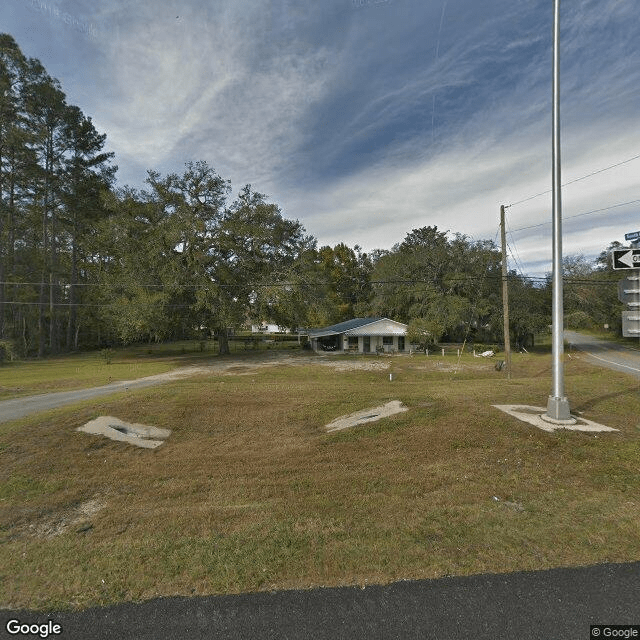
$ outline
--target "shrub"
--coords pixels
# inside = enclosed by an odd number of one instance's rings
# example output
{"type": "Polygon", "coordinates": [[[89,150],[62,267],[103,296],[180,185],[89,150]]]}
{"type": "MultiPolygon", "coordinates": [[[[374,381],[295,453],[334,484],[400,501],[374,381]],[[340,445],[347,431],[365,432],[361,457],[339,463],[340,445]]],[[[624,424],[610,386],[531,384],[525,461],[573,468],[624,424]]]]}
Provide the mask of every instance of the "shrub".
{"type": "Polygon", "coordinates": [[[422,349],[437,344],[444,332],[444,327],[442,323],[434,319],[416,318],[410,321],[407,330],[407,338],[410,344],[418,345],[422,349]]]}
{"type": "Polygon", "coordinates": [[[590,316],[585,311],[577,310],[565,316],[565,327],[572,329],[588,329],[593,328],[594,323],[590,316]]]}
{"type": "Polygon", "coordinates": [[[11,361],[16,360],[18,356],[17,350],[15,344],[10,340],[3,339],[5,340],[0,340],[0,363],[1,363],[7,360],[11,361]]]}

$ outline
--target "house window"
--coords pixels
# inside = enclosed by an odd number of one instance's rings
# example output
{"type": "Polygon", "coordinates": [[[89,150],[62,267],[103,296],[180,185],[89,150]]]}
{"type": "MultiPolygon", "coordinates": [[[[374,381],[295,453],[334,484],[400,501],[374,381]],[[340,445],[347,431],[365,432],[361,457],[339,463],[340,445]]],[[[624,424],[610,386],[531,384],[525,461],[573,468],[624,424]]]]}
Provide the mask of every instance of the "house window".
{"type": "Polygon", "coordinates": [[[348,337],[348,350],[351,351],[357,351],[358,349],[358,338],[357,336],[353,337],[349,336],[351,337],[348,337]]]}
{"type": "Polygon", "coordinates": [[[386,346],[393,346],[393,336],[383,336],[383,345],[386,346]]]}

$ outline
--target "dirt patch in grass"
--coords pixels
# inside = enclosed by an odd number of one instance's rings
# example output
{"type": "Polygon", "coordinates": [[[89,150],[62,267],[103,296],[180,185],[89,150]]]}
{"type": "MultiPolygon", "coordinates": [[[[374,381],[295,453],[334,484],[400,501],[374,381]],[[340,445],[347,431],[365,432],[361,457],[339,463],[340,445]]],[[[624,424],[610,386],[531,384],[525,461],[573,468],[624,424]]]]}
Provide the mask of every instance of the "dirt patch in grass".
{"type": "Polygon", "coordinates": [[[140,346],[112,350],[107,358],[102,351],[87,352],[37,360],[4,363],[0,368],[0,400],[42,393],[86,388],[104,385],[114,382],[136,379],[170,372],[178,377],[198,373],[208,373],[233,368],[239,361],[246,362],[251,367],[303,357],[301,353],[287,349],[268,351],[250,351],[231,356],[214,356],[210,347],[201,351],[190,342],[140,346]]]}
{"type": "Polygon", "coordinates": [[[356,371],[360,370],[367,371],[384,371],[389,369],[391,365],[391,362],[359,358],[354,360],[347,359],[340,361],[333,360],[319,363],[319,364],[330,367],[339,372],[350,371],[356,371]]]}
{"type": "Polygon", "coordinates": [[[104,500],[99,498],[93,498],[71,507],[65,508],[53,513],[48,513],[42,517],[35,519],[29,523],[16,528],[14,535],[19,538],[26,538],[49,539],[67,533],[84,533],[89,531],[93,528],[92,519],[106,504],[104,500]]]}
{"type": "MultiPolygon", "coordinates": [[[[60,391],[81,389],[143,378],[153,379],[162,382],[198,375],[250,375],[255,371],[276,366],[305,366],[313,364],[331,368],[338,372],[355,371],[384,371],[393,368],[408,357],[400,356],[308,355],[298,351],[283,350],[248,352],[233,356],[213,357],[206,353],[168,356],[163,352],[147,354],[139,349],[117,352],[109,364],[97,353],[85,353],[38,361],[10,363],[0,367],[0,401],[25,396],[60,391]]],[[[425,357],[417,354],[411,360],[413,369],[418,370],[446,372],[481,371],[492,369],[493,365],[473,363],[468,356],[465,363],[452,356],[445,358],[425,357]]]]}
{"type": "Polygon", "coordinates": [[[442,373],[456,373],[464,371],[469,372],[488,372],[495,369],[495,365],[497,361],[488,364],[485,362],[481,364],[465,364],[448,361],[438,361],[434,359],[431,363],[416,365],[412,368],[416,370],[435,371],[442,373]]]}
{"type": "Polygon", "coordinates": [[[548,364],[548,356],[533,355],[516,359],[512,382],[494,370],[465,370],[456,374],[427,369],[415,358],[353,358],[353,362],[388,362],[396,377],[391,383],[387,369],[333,371],[312,361],[182,379],[114,399],[104,399],[0,427],[0,540],[2,544],[0,606],[15,608],[83,607],[169,595],[211,594],[334,585],[385,583],[399,579],[534,569],[640,559],[640,475],[636,472],[640,451],[640,393],[632,378],[573,361],[566,364],[566,387],[573,406],[590,418],[621,430],[616,434],[544,433],[491,408],[491,404],[537,404],[549,394],[549,380],[536,377],[548,364]],[[88,438],[74,429],[99,415],[116,415],[124,420],[172,429],[172,436],[159,449],[143,450],[113,441],[88,438]],[[400,399],[411,411],[327,435],[323,426],[339,416],[400,399]],[[103,507],[77,521],[79,506],[98,499],[103,507]]]}

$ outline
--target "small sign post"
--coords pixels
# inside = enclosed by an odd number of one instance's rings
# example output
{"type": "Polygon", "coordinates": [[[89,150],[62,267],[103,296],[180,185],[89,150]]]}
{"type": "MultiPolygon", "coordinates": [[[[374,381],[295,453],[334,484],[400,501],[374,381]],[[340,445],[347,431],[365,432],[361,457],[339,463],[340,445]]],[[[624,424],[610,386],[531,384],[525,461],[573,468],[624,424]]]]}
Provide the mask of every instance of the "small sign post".
{"type": "Polygon", "coordinates": [[[640,269],[632,275],[629,275],[618,283],[618,299],[626,305],[627,310],[622,312],[622,333],[623,337],[640,337],[640,269]]]}

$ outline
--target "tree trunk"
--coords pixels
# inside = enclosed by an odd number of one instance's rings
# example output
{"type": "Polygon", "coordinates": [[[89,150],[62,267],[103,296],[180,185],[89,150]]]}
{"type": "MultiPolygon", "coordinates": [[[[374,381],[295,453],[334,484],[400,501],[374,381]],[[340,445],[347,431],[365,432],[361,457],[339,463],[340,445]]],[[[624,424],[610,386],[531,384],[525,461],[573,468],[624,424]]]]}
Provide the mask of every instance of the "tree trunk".
{"type": "MultiPolygon", "coordinates": [[[[16,181],[15,156],[15,149],[11,149],[11,167],[9,191],[8,229],[7,250],[6,254],[8,268],[4,270],[3,281],[8,276],[10,280],[15,282],[15,203],[16,181]]],[[[11,316],[11,330],[13,337],[16,337],[20,327],[15,322],[15,307],[14,305],[11,316]]],[[[16,286],[13,286],[8,289],[9,295],[9,300],[15,299],[16,286]]],[[[3,294],[6,300],[7,293],[3,289],[3,294]]],[[[3,323],[5,322],[3,313],[3,323]]]]}
{"type": "Polygon", "coordinates": [[[23,315],[22,320],[22,333],[23,349],[23,353],[25,357],[28,353],[28,350],[27,331],[26,319],[23,315]]]}
{"type": "Polygon", "coordinates": [[[45,273],[43,269],[42,274],[42,281],[40,285],[40,290],[38,310],[38,358],[44,358],[46,341],[45,340],[45,314],[46,296],[45,273]]]}
{"type": "Polygon", "coordinates": [[[41,276],[38,311],[38,357],[42,358],[45,353],[46,340],[45,335],[45,320],[46,298],[46,284],[48,255],[48,186],[46,178],[45,180],[45,192],[43,202],[43,214],[42,227],[43,239],[42,243],[43,247],[43,262],[41,276]]]}
{"type": "Polygon", "coordinates": [[[50,317],[49,330],[49,345],[50,353],[54,354],[58,352],[58,327],[57,316],[55,307],[56,303],[56,287],[57,283],[54,279],[53,275],[53,271],[50,271],[49,276],[49,313],[50,317]]]}
{"type": "Polygon", "coordinates": [[[228,329],[220,329],[218,332],[219,355],[230,355],[229,345],[228,334],[228,329]]]}
{"type": "MultiPolygon", "coordinates": [[[[4,236],[4,212],[0,210],[0,338],[4,338],[5,295],[4,274],[4,257],[9,251],[5,252],[2,243],[4,236]]],[[[4,199],[4,164],[2,155],[0,152],[0,205],[4,199]]],[[[3,137],[0,137],[0,151],[2,151],[5,141],[3,137]]],[[[0,133],[1,135],[3,126],[0,126],[0,133]]]]}
{"type": "MultiPolygon", "coordinates": [[[[0,339],[4,338],[5,328],[5,285],[4,280],[5,276],[4,261],[4,256],[0,254],[0,339]]],[[[0,222],[0,235],[2,232],[2,225],[0,222]]],[[[2,250],[0,247],[0,253],[2,250]]]]}
{"type": "MultiPolygon", "coordinates": [[[[50,249],[51,255],[49,277],[49,311],[50,315],[49,334],[49,345],[50,353],[57,353],[59,349],[58,322],[58,313],[56,307],[57,305],[58,293],[57,287],[58,283],[58,265],[57,228],[56,209],[55,202],[51,202],[50,234],[50,249]]],[[[53,141],[51,141],[51,154],[52,160],[50,169],[53,176],[53,141]]]]}
{"type": "Polygon", "coordinates": [[[77,310],[75,306],[75,299],[77,276],[77,257],[76,234],[76,226],[74,223],[74,236],[72,242],[72,254],[71,259],[72,263],[70,289],[69,290],[69,316],[68,320],[66,341],[67,349],[71,351],[72,345],[72,337],[75,331],[75,343],[74,347],[77,351],[77,331],[75,330],[76,326],[77,316],[77,310]]]}

